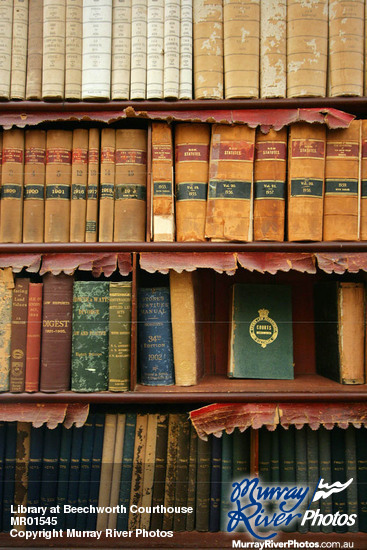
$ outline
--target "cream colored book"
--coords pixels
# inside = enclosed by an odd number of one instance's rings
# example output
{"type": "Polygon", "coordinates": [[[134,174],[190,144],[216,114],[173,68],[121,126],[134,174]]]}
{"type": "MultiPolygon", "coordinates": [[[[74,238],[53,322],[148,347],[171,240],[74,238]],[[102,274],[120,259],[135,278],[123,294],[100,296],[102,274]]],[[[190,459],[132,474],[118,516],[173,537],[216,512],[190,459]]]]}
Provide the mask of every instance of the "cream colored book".
{"type": "Polygon", "coordinates": [[[192,25],[193,21],[192,8],[192,0],[181,0],[180,31],[180,76],[179,99],[192,99],[193,79],[193,72],[192,61],[193,51],[192,44],[193,36],[192,25]]]}
{"type": "Polygon", "coordinates": [[[29,7],[28,40],[27,68],[26,81],[26,99],[41,99],[42,91],[42,64],[43,42],[43,0],[31,0],[29,7]]]}
{"type": "Polygon", "coordinates": [[[287,7],[287,97],[305,97],[309,96],[324,97],[326,93],[328,38],[328,0],[314,0],[307,2],[300,0],[288,0],[287,7]]]}
{"type": "Polygon", "coordinates": [[[196,99],[223,99],[223,11],[222,0],[193,0],[193,34],[194,56],[194,90],[196,99]]]}
{"type": "Polygon", "coordinates": [[[12,53],[11,55],[12,42],[13,0],[1,0],[0,3],[0,98],[9,99],[10,95],[11,71],[11,61],[12,53]]]}
{"type": "Polygon", "coordinates": [[[83,5],[83,0],[66,0],[66,42],[65,65],[65,99],[81,99],[82,68],[82,27],[83,5]]]}
{"type": "MultiPolygon", "coordinates": [[[[117,414],[106,414],[105,419],[101,468],[99,492],[98,506],[102,508],[108,507],[110,502],[113,468],[117,423],[117,414]]],[[[98,513],[97,517],[96,530],[105,530],[108,525],[108,513],[104,511],[98,513]]]]}
{"type": "Polygon", "coordinates": [[[44,0],[43,9],[43,57],[42,80],[42,95],[43,99],[64,99],[65,60],[65,40],[66,4],[66,0],[62,0],[55,2],[55,0],[44,0]]]}
{"type": "Polygon", "coordinates": [[[364,64],[364,16],[365,4],[364,0],[329,0],[329,77],[330,81],[329,92],[329,96],[363,96],[364,64]]]}
{"type": "Polygon", "coordinates": [[[146,99],[146,84],[147,76],[146,72],[147,62],[147,0],[135,0],[132,5],[132,10],[131,47],[131,72],[130,76],[131,80],[130,89],[130,99],[146,99]]]}
{"type": "Polygon", "coordinates": [[[165,7],[164,0],[148,0],[147,7],[147,99],[163,99],[163,85],[164,63],[166,52],[164,49],[165,7]]]}
{"type": "Polygon", "coordinates": [[[223,0],[224,64],[225,98],[257,98],[259,95],[259,60],[260,38],[260,0],[223,0]]]}
{"type": "Polygon", "coordinates": [[[179,94],[180,62],[179,55],[180,57],[180,0],[166,0],[165,5],[164,30],[164,97],[177,99],[179,94]]]}
{"type": "Polygon", "coordinates": [[[11,99],[25,100],[26,76],[27,55],[28,29],[28,0],[14,0],[13,19],[12,46],[11,75],[11,99]]]}
{"type": "Polygon", "coordinates": [[[131,0],[113,0],[112,17],[112,63],[111,86],[111,99],[129,99],[130,83],[130,65],[131,43],[131,0]]]}
{"type": "Polygon", "coordinates": [[[112,0],[83,0],[83,43],[82,66],[82,99],[110,99],[111,63],[112,35],[112,0]]]}
{"type": "Polygon", "coordinates": [[[287,9],[286,0],[261,0],[260,7],[261,18],[260,19],[260,98],[286,98],[286,73],[287,61],[286,56],[287,52],[286,27],[286,17],[287,9]]]}
{"type": "MultiPolygon", "coordinates": [[[[116,508],[119,503],[120,481],[121,475],[123,452],[126,414],[117,414],[117,420],[115,442],[113,461],[113,466],[111,482],[111,489],[109,506],[113,509],[115,506],[116,508]]],[[[117,511],[109,512],[108,519],[108,529],[115,529],[117,522],[117,511]]]]}
{"type": "Polygon", "coordinates": [[[158,420],[159,415],[151,413],[148,416],[146,445],[144,465],[144,469],[142,493],[141,506],[145,510],[140,517],[140,528],[143,529],[149,530],[151,515],[148,510],[152,503],[153,487],[155,463],[157,430],[158,420]]]}

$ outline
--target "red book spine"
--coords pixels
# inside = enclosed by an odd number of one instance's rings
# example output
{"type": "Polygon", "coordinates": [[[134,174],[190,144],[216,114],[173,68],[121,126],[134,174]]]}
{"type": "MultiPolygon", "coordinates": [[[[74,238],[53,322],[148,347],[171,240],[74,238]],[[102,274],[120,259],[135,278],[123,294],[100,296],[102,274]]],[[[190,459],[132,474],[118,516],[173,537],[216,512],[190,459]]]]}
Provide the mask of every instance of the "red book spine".
{"type": "Polygon", "coordinates": [[[28,307],[27,330],[26,362],[25,385],[25,392],[33,392],[38,391],[39,387],[40,354],[41,338],[42,316],[42,291],[43,287],[42,283],[31,283],[29,286],[28,307]]]}

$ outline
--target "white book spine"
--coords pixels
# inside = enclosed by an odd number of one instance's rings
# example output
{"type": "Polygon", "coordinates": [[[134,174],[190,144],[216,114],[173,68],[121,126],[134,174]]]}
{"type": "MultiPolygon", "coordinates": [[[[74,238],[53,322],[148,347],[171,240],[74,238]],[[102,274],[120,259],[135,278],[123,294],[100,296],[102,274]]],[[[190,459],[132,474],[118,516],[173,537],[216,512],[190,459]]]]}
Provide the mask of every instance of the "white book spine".
{"type": "Polygon", "coordinates": [[[83,45],[82,68],[82,99],[110,99],[111,64],[112,30],[112,0],[83,0],[83,45]]]}
{"type": "Polygon", "coordinates": [[[28,26],[28,0],[14,0],[13,21],[12,47],[11,74],[11,98],[25,100],[26,71],[28,34],[27,32],[28,26]]]}
{"type": "Polygon", "coordinates": [[[148,0],[147,21],[147,99],[163,99],[164,53],[164,0],[148,0]]]}
{"type": "Polygon", "coordinates": [[[193,21],[192,10],[192,0],[181,0],[181,11],[180,34],[180,76],[179,99],[192,99],[193,96],[192,91],[192,42],[193,38],[192,33],[192,25],[193,21]]]}
{"type": "Polygon", "coordinates": [[[131,53],[131,78],[130,99],[146,99],[146,68],[147,46],[147,0],[133,0],[132,5],[132,30],[131,53]]]}
{"type": "Polygon", "coordinates": [[[111,99],[129,99],[130,79],[131,32],[131,0],[113,0],[112,23],[112,72],[111,99]]]}
{"type": "Polygon", "coordinates": [[[271,98],[275,97],[286,98],[286,48],[287,36],[286,23],[287,11],[286,0],[261,0],[260,36],[260,92],[262,98],[271,98]]]}
{"type": "Polygon", "coordinates": [[[179,92],[180,62],[180,0],[165,0],[165,13],[164,36],[164,97],[178,98],[179,92]]]}
{"type": "Polygon", "coordinates": [[[65,74],[65,99],[81,99],[82,59],[82,24],[83,4],[83,0],[67,0],[66,9],[66,41],[65,74]]]}
{"type": "Polygon", "coordinates": [[[63,99],[64,95],[65,51],[65,28],[66,6],[66,0],[44,0],[43,21],[43,59],[42,82],[42,98],[63,99]]]}
{"type": "Polygon", "coordinates": [[[13,0],[1,0],[0,3],[0,97],[2,98],[9,99],[10,95],[11,69],[12,30],[13,10],[13,0]]]}

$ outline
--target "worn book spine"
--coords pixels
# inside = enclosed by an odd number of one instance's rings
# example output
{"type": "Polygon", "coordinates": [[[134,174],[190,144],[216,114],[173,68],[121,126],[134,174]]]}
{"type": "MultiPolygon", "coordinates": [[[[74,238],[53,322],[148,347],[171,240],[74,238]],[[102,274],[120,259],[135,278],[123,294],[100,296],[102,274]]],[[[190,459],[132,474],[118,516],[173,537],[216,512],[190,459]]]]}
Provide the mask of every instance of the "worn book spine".
{"type": "Polygon", "coordinates": [[[255,241],[284,241],[285,219],[286,181],[287,157],[287,129],[285,128],[277,132],[272,129],[265,135],[259,130],[256,135],[256,144],[254,168],[254,213],[253,228],[255,241]]]}
{"type": "Polygon", "coordinates": [[[271,441],[272,433],[266,427],[262,427],[259,431],[259,475],[260,479],[264,482],[270,482],[271,480],[270,459],[271,461],[271,441]]]}
{"type": "Polygon", "coordinates": [[[367,240],[367,120],[361,120],[362,127],[361,150],[361,159],[360,163],[361,173],[361,193],[360,216],[360,240],[364,241],[367,240]]]}
{"type": "MultiPolygon", "coordinates": [[[[152,497],[152,506],[164,506],[165,481],[166,464],[167,454],[168,422],[168,414],[159,414],[157,424],[156,447],[153,488],[152,497]]],[[[153,530],[162,529],[162,521],[163,519],[162,514],[152,514],[150,525],[150,529],[153,530]]]]}
{"type": "Polygon", "coordinates": [[[331,97],[338,96],[363,96],[364,71],[364,18],[365,2],[362,0],[329,0],[329,94],[331,97]]]}
{"type": "MultiPolygon", "coordinates": [[[[232,436],[225,432],[222,433],[222,450],[221,473],[221,489],[220,512],[220,531],[227,531],[227,527],[229,519],[228,513],[231,509],[231,505],[230,496],[232,488],[232,436]]],[[[260,452],[260,461],[262,456],[260,452]]]]}
{"type": "Polygon", "coordinates": [[[287,97],[305,97],[310,96],[325,97],[326,93],[328,38],[328,0],[318,0],[314,2],[300,2],[296,0],[288,0],[287,5],[287,97]]]}
{"type": "Polygon", "coordinates": [[[98,219],[98,202],[99,166],[100,136],[98,128],[91,128],[89,131],[88,156],[88,172],[87,187],[86,210],[85,235],[85,242],[96,242],[98,233],[97,231],[98,219]]]}
{"type": "Polygon", "coordinates": [[[146,89],[147,73],[146,69],[147,65],[147,0],[140,0],[132,4],[131,21],[131,62],[130,85],[130,99],[146,99],[146,89]]]}
{"type": "Polygon", "coordinates": [[[100,189],[99,212],[99,242],[113,242],[114,212],[115,182],[115,151],[116,131],[111,128],[104,128],[101,132],[100,174],[100,189]]]}
{"type": "Polygon", "coordinates": [[[270,463],[271,477],[271,483],[279,483],[280,479],[279,462],[279,451],[280,453],[279,444],[279,430],[272,431],[271,446],[271,459],[270,463]]]}
{"type": "MultiPolygon", "coordinates": [[[[98,505],[98,501],[100,482],[100,477],[102,458],[104,434],[105,413],[95,413],[94,430],[94,434],[92,458],[91,464],[90,477],[89,496],[88,500],[89,504],[95,507],[98,505]]],[[[97,515],[95,508],[87,515],[86,530],[95,530],[96,528],[97,515]]]]}
{"type": "Polygon", "coordinates": [[[27,68],[26,71],[26,99],[41,99],[42,95],[42,70],[43,48],[43,0],[32,0],[29,4],[28,37],[27,68]]]}
{"type": "Polygon", "coordinates": [[[193,43],[192,45],[193,35],[192,25],[193,19],[193,8],[192,4],[193,0],[181,0],[180,7],[180,55],[179,59],[180,63],[180,72],[179,99],[193,99],[193,43]]]}
{"type": "Polygon", "coordinates": [[[128,521],[129,515],[128,511],[130,502],[131,488],[132,473],[134,454],[136,427],[136,413],[127,413],[125,422],[124,443],[124,448],[120,481],[119,504],[121,507],[117,517],[117,529],[122,530],[126,530],[128,527],[128,521]],[[127,511],[123,512],[124,506],[127,511]]]}
{"type": "Polygon", "coordinates": [[[114,210],[114,242],[145,242],[146,214],[147,157],[147,132],[143,129],[116,129],[116,174],[114,210]]]}
{"type": "Polygon", "coordinates": [[[359,240],[360,199],[361,191],[360,172],[361,138],[362,128],[360,119],[351,122],[349,128],[341,130],[327,130],[326,150],[325,179],[324,220],[323,240],[327,241],[348,240],[359,240]]]}
{"type": "Polygon", "coordinates": [[[196,480],[197,470],[197,446],[198,438],[197,433],[193,425],[191,425],[190,430],[190,445],[189,456],[188,479],[187,506],[193,508],[193,513],[187,514],[186,521],[186,531],[192,531],[195,529],[196,503],[196,492],[197,484],[196,480]]]}
{"type": "Polygon", "coordinates": [[[131,41],[131,0],[113,0],[112,15],[112,57],[111,80],[111,99],[129,99],[130,83],[130,63],[131,41]]]}
{"type": "Polygon", "coordinates": [[[58,275],[46,274],[43,278],[43,308],[42,331],[40,387],[40,391],[47,392],[53,392],[66,391],[70,389],[71,340],[72,303],[73,295],[73,278],[63,274],[58,275]]]}
{"type": "Polygon", "coordinates": [[[98,511],[96,527],[97,530],[106,530],[108,523],[108,514],[104,509],[109,506],[111,490],[111,484],[113,468],[113,462],[115,445],[117,422],[117,415],[115,414],[106,413],[105,417],[104,430],[103,447],[101,467],[99,490],[98,505],[101,511],[98,511]]]}
{"type": "Polygon", "coordinates": [[[17,422],[14,421],[6,423],[6,436],[4,460],[4,480],[7,480],[4,485],[2,504],[2,532],[8,532],[12,529],[11,520],[12,515],[11,511],[11,507],[14,503],[14,488],[16,454],[17,432],[17,422]]]}
{"type": "Polygon", "coordinates": [[[72,345],[71,374],[71,387],[72,391],[87,392],[108,390],[108,339],[109,317],[109,281],[75,281],[73,291],[72,345]]]}
{"type": "Polygon", "coordinates": [[[10,99],[11,68],[12,48],[13,9],[13,0],[3,0],[0,4],[0,34],[1,38],[0,43],[0,98],[5,99],[10,99]]]}
{"type": "MultiPolygon", "coordinates": [[[[284,484],[291,485],[295,484],[296,474],[295,439],[295,427],[290,425],[287,430],[279,427],[279,436],[280,450],[279,459],[280,481],[284,484]]],[[[294,526],[283,524],[281,529],[286,532],[292,531],[294,530],[294,526]]]]}
{"type": "MultiPolygon", "coordinates": [[[[295,431],[295,479],[296,483],[300,485],[307,486],[307,473],[308,469],[307,456],[307,444],[306,427],[295,431]]],[[[308,531],[307,524],[304,526],[301,525],[301,518],[296,521],[297,529],[300,532],[304,533],[308,531]]],[[[317,431],[316,436],[317,438],[317,431]]],[[[261,457],[261,450],[260,455],[261,457]]]]}
{"type": "Polygon", "coordinates": [[[211,453],[211,437],[206,442],[198,437],[197,448],[197,472],[196,505],[196,512],[195,510],[196,520],[195,529],[198,531],[209,531],[210,497],[210,475],[211,453]]]}
{"type": "Polygon", "coordinates": [[[3,281],[0,284],[0,360],[0,391],[9,391],[10,354],[11,350],[11,332],[13,288],[15,284],[10,284],[3,281]]]}
{"type": "Polygon", "coordinates": [[[359,429],[356,432],[357,469],[358,497],[358,519],[359,531],[365,533],[367,532],[367,431],[359,429]]]}
{"type": "Polygon", "coordinates": [[[347,487],[346,494],[348,515],[350,516],[354,513],[355,521],[354,525],[348,526],[348,532],[359,532],[358,519],[358,484],[356,483],[357,477],[357,466],[356,443],[356,429],[351,423],[345,431],[345,442],[346,454],[345,458],[346,462],[345,466],[346,468],[346,480],[353,479],[353,483],[347,487]]]}
{"type": "Polygon", "coordinates": [[[321,241],[323,232],[324,175],[325,171],[325,149],[326,131],[324,126],[313,126],[303,123],[293,124],[290,130],[288,148],[288,241],[321,241]]]}
{"type": "MultiPolygon", "coordinates": [[[[178,414],[177,456],[176,461],[176,477],[175,506],[178,510],[188,506],[187,502],[188,492],[189,455],[190,451],[190,424],[185,413],[178,414]]],[[[173,527],[175,532],[186,530],[186,519],[188,514],[185,514],[181,512],[175,511],[174,516],[174,522],[173,527]]]]}
{"type": "MultiPolygon", "coordinates": [[[[68,486],[68,493],[67,500],[69,505],[76,507],[78,503],[78,498],[79,482],[81,458],[83,439],[84,439],[83,435],[85,431],[85,426],[78,428],[74,425],[73,430],[71,446],[69,475],[68,486]]],[[[77,514],[66,514],[65,519],[65,529],[71,529],[76,528],[77,520],[77,514]]],[[[86,422],[88,425],[88,420],[86,422]]]]}
{"type": "Polygon", "coordinates": [[[216,532],[220,530],[220,509],[221,487],[221,473],[222,451],[222,439],[214,436],[211,439],[211,454],[210,477],[210,496],[209,519],[209,531],[216,532]]]}
{"type": "Polygon", "coordinates": [[[61,437],[60,439],[61,429],[61,423],[54,429],[45,428],[44,437],[44,441],[42,463],[42,475],[40,495],[40,505],[47,507],[46,517],[50,517],[49,510],[51,506],[56,506],[58,478],[58,468],[61,437]]]}
{"type": "MultiPolygon", "coordinates": [[[[319,461],[319,476],[325,480],[331,480],[331,459],[330,430],[327,430],[324,426],[320,426],[317,432],[318,437],[319,461]]],[[[326,499],[320,499],[319,503],[321,512],[325,515],[332,514],[332,501],[331,497],[326,499]]],[[[333,531],[332,525],[324,526],[322,524],[321,528],[322,532],[329,533],[333,531]]]]}
{"type": "Polygon", "coordinates": [[[109,391],[125,391],[129,390],[130,374],[131,327],[132,282],[110,282],[109,291],[109,353],[108,366],[109,370],[108,387],[109,391]]]}
{"type": "Polygon", "coordinates": [[[194,94],[196,99],[223,99],[223,82],[224,78],[223,71],[223,4],[222,0],[214,0],[210,1],[200,0],[193,0],[193,40],[194,62],[194,94]]]}
{"type": "Polygon", "coordinates": [[[55,3],[54,0],[44,0],[43,5],[43,46],[42,69],[42,98],[47,99],[60,100],[64,98],[65,62],[66,8],[66,0],[61,0],[55,3]]]}
{"type": "Polygon", "coordinates": [[[45,201],[45,230],[44,238],[45,242],[69,242],[70,232],[70,205],[71,183],[71,168],[72,132],[65,130],[48,130],[46,142],[46,178],[45,201]]]}
{"type": "Polygon", "coordinates": [[[13,19],[12,42],[11,76],[11,86],[10,95],[11,99],[25,100],[26,82],[26,77],[28,30],[28,17],[29,5],[28,0],[13,0],[13,19]]]}
{"type": "Polygon", "coordinates": [[[82,69],[82,54],[83,36],[82,32],[83,26],[83,0],[66,0],[66,39],[65,62],[65,99],[81,100],[82,69]]]}
{"type": "MultiPolygon", "coordinates": [[[[308,509],[315,511],[319,508],[319,502],[312,502],[312,497],[319,481],[320,476],[319,467],[319,460],[318,437],[317,432],[311,429],[311,426],[306,426],[305,428],[307,445],[307,484],[310,488],[309,494],[308,505],[308,509]]],[[[309,532],[316,532],[320,531],[320,526],[316,521],[314,525],[310,521],[309,526],[309,532]]]]}
{"type": "Polygon", "coordinates": [[[250,431],[246,430],[242,434],[239,430],[235,430],[232,436],[233,437],[232,446],[232,460],[233,460],[232,464],[233,480],[240,482],[245,476],[250,474],[250,431]]]}
{"type": "MultiPolygon", "coordinates": [[[[177,471],[178,438],[180,424],[179,423],[180,415],[177,413],[169,413],[167,447],[167,460],[165,482],[164,505],[166,509],[169,507],[174,506],[175,500],[175,496],[177,485],[176,481],[177,471]]],[[[173,530],[174,524],[174,514],[166,512],[163,515],[162,530],[173,530]]]]}
{"type": "Polygon", "coordinates": [[[23,217],[23,242],[28,243],[34,243],[43,242],[44,236],[44,202],[45,180],[46,148],[46,132],[43,130],[33,129],[25,131],[25,151],[24,174],[24,194],[23,217]]]}
{"type": "Polygon", "coordinates": [[[225,98],[255,98],[259,97],[259,65],[260,43],[260,0],[224,0],[223,5],[224,63],[225,98]]]}
{"type": "Polygon", "coordinates": [[[140,514],[140,529],[144,529],[149,530],[151,517],[154,513],[150,512],[151,509],[153,492],[154,474],[154,468],[156,456],[156,445],[157,433],[159,414],[153,413],[149,413],[148,415],[146,441],[146,447],[143,468],[143,480],[141,504],[144,511],[140,514]]]}
{"type": "Polygon", "coordinates": [[[152,122],[152,184],[153,206],[153,240],[156,242],[173,242],[175,237],[174,202],[173,177],[173,157],[172,130],[169,124],[152,122]]]}
{"type": "Polygon", "coordinates": [[[9,391],[14,392],[24,392],[25,380],[27,333],[28,299],[29,287],[30,280],[25,278],[17,278],[15,282],[15,287],[13,292],[12,313],[11,346],[10,375],[9,391]]]}
{"type": "Polygon", "coordinates": [[[147,99],[163,99],[164,67],[166,56],[164,37],[164,31],[166,19],[166,13],[167,3],[162,0],[147,0],[147,80],[146,95],[147,99]]]}
{"type": "Polygon", "coordinates": [[[164,8],[164,97],[177,99],[179,96],[180,72],[180,0],[166,0],[164,8]]]}
{"type": "MultiPolygon", "coordinates": [[[[31,423],[17,421],[17,428],[16,458],[15,469],[14,498],[14,506],[27,506],[28,477],[28,469],[30,453],[30,443],[31,423]]],[[[25,512],[16,512],[13,517],[16,518],[25,518],[26,516],[25,512]]],[[[27,526],[20,524],[14,528],[18,531],[25,531],[27,526]]]]}
{"type": "Polygon", "coordinates": [[[68,429],[62,426],[61,434],[60,449],[58,475],[58,480],[57,497],[56,501],[58,506],[60,506],[60,512],[57,516],[57,522],[58,528],[64,530],[66,522],[66,515],[64,512],[64,505],[68,503],[68,491],[70,467],[72,437],[74,426],[68,429]]]}
{"type": "Polygon", "coordinates": [[[86,204],[88,176],[88,142],[89,138],[87,129],[73,129],[72,157],[71,192],[70,221],[70,242],[84,242],[85,236],[86,204]]]}
{"type": "Polygon", "coordinates": [[[286,82],[287,64],[286,60],[287,36],[286,32],[287,24],[287,0],[260,0],[260,97],[265,98],[286,97],[286,82]]]}
{"type": "Polygon", "coordinates": [[[140,524],[140,514],[132,513],[131,508],[133,506],[141,507],[142,494],[144,478],[144,465],[146,450],[147,429],[148,421],[148,414],[136,414],[136,426],[133,457],[131,481],[130,506],[128,517],[128,530],[133,530],[139,528],[140,524]]]}
{"type": "Polygon", "coordinates": [[[212,132],[210,148],[209,181],[206,216],[205,231],[206,237],[214,239],[244,241],[252,241],[253,215],[253,173],[255,138],[255,130],[244,125],[231,126],[215,124],[212,128],[212,132]]]}
{"type": "MultiPolygon", "coordinates": [[[[28,469],[28,480],[27,503],[28,507],[37,507],[40,503],[40,493],[42,474],[42,461],[43,449],[44,431],[48,428],[44,425],[36,429],[32,424],[30,438],[30,449],[28,469]]],[[[27,514],[29,518],[34,518],[38,515],[32,512],[27,514]]]]}
{"type": "Polygon", "coordinates": [[[28,304],[27,330],[26,351],[25,382],[25,392],[34,392],[39,390],[40,358],[41,339],[42,319],[42,291],[43,287],[42,283],[29,283],[28,304]]]}
{"type": "MultiPolygon", "coordinates": [[[[331,432],[331,480],[333,484],[337,482],[344,484],[348,481],[346,477],[346,445],[345,430],[335,426],[331,432]]],[[[334,493],[332,497],[333,507],[333,514],[339,513],[340,514],[348,514],[347,499],[347,491],[340,491],[334,493]]],[[[345,524],[340,526],[338,525],[334,526],[334,531],[340,533],[344,533],[348,530],[345,524]]]]}
{"type": "Polygon", "coordinates": [[[115,529],[117,524],[117,507],[119,503],[119,494],[124,446],[124,436],[125,430],[126,414],[117,413],[116,431],[114,452],[113,461],[113,467],[111,481],[111,489],[109,506],[110,506],[112,510],[108,516],[108,529],[115,529]]]}
{"type": "Polygon", "coordinates": [[[209,175],[209,158],[210,126],[206,124],[191,124],[178,124],[175,129],[175,174],[176,196],[176,238],[177,242],[192,241],[205,241],[205,227],[207,192],[209,175]]]}
{"type": "Polygon", "coordinates": [[[22,239],[23,198],[23,177],[24,155],[24,130],[18,129],[3,131],[2,171],[1,184],[1,205],[0,228],[0,242],[7,243],[20,243],[22,239]]]}

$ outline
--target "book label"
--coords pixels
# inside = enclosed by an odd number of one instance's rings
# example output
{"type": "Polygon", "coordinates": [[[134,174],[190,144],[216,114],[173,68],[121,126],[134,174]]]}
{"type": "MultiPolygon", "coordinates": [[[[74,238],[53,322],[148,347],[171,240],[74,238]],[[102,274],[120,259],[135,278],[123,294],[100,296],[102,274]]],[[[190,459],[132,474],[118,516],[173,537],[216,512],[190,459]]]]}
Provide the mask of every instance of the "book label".
{"type": "Polygon", "coordinates": [[[361,185],[361,193],[362,198],[367,198],[367,180],[362,180],[361,185]]]}
{"type": "Polygon", "coordinates": [[[292,140],[292,158],[306,158],[304,157],[312,158],[316,158],[323,159],[325,155],[325,142],[322,140],[311,140],[300,139],[298,140],[292,140]]]}
{"type": "MultiPolygon", "coordinates": [[[[101,151],[101,163],[107,163],[114,164],[115,162],[115,149],[113,148],[103,147],[103,149],[101,151]]],[[[96,163],[98,161],[97,159],[96,163]]]]}
{"type": "Polygon", "coordinates": [[[45,163],[46,153],[44,149],[40,148],[30,147],[32,148],[27,148],[25,152],[25,163],[28,164],[43,164],[45,163]]]}
{"type": "Polygon", "coordinates": [[[116,165],[132,164],[145,165],[146,163],[146,152],[137,150],[120,150],[122,149],[116,151],[116,165]]]}
{"type": "Polygon", "coordinates": [[[99,162],[99,150],[95,149],[89,149],[88,154],[88,160],[89,164],[98,164],[99,162]]]}
{"type": "Polygon", "coordinates": [[[60,199],[69,200],[70,198],[70,194],[71,190],[69,185],[62,185],[52,184],[46,186],[46,199],[60,199]]]}
{"type": "Polygon", "coordinates": [[[172,182],[170,181],[155,181],[154,184],[154,190],[153,188],[154,197],[158,197],[165,196],[171,197],[172,195],[172,182]]]}
{"type": "Polygon", "coordinates": [[[164,145],[153,145],[152,148],[152,157],[153,161],[172,161],[172,149],[171,145],[166,145],[162,144],[164,145]]]}
{"type": "Polygon", "coordinates": [[[71,164],[71,151],[66,149],[60,149],[55,149],[47,150],[46,155],[46,163],[49,164],[71,164]]]}
{"type": "Polygon", "coordinates": [[[93,233],[96,231],[97,225],[96,227],[96,222],[92,221],[87,221],[86,224],[86,232],[89,233],[93,233]]]}
{"type": "Polygon", "coordinates": [[[89,184],[88,187],[87,194],[87,198],[90,199],[97,199],[97,185],[93,185],[89,184]]]}
{"type": "Polygon", "coordinates": [[[22,163],[23,161],[23,151],[24,150],[20,149],[10,148],[12,149],[4,149],[3,152],[2,163],[11,162],[22,163]]]}
{"type": "Polygon", "coordinates": [[[207,195],[207,183],[180,183],[177,185],[176,200],[181,201],[193,200],[206,201],[207,195]]]}
{"type": "Polygon", "coordinates": [[[71,196],[73,200],[78,199],[86,200],[86,186],[81,184],[72,184],[71,196]]]}
{"type": "Polygon", "coordinates": [[[358,159],[359,155],[359,147],[358,143],[352,142],[353,143],[343,142],[338,143],[327,143],[326,153],[328,158],[333,158],[331,157],[340,158],[351,158],[358,159]]]}
{"type": "Polygon", "coordinates": [[[110,198],[108,199],[113,199],[114,197],[114,188],[115,188],[114,184],[109,184],[101,183],[100,186],[100,195],[101,199],[110,198]]]}
{"type": "Polygon", "coordinates": [[[286,142],[271,142],[258,142],[256,145],[256,155],[255,157],[257,161],[268,160],[286,161],[286,142]]]}
{"type": "Polygon", "coordinates": [[[276,181],[272,180],[268,181],[264,180],[265,181],[257,181],[255,185],[255,199],[278,199],[285,200],[285,181],[276,181]]]}
{"type": "Polygon", "coordinates": [[[254,145],[252,142],[244,141],[233,141],[229,143],[221,142],[212,144],[211,153],[211,160],[224,161],[252,161],[254,157],[254,145]]]}
{"type": "Polygon", "coordinates": [[[146,187],[142,185],[136,184],[120,184],[116,185],[115,192],[115,199],[118,200],[129,199],[133,199],[145,201],[146,199],[146,187]]]}
{"type": "Polygon", "coordinates": [[[44,185],[42,184],[26,184],[24,188],[24,200],[32,199],[43,200],[44,198],[44,185]]]}
{"type": "Polygon", "coordinates": [[[22,186],[17,184],[3,184],[1,187],[1,197],[2,199],[6,198],[21,199],[22,195],[22,186]]]}
{"type": "Polygon", "coordinates": [[[242,181],[226,180],[210,180],[209,185],[209,199],[251,199],[251,181],[247,181],[241,180],[242,181]]]}
{"type": "Polygon", "coordinates": [[[341,195],[339,194],[358,195],[358,181],[355,179],[331,179],[327,178],[325,181],[325,195],[341,195]]]}
{"type": "Polygon", "coordinates": [[[208,162],[209,158],[209,145],[203,144],[192,144],[188,145],[184,144],[182,145],[176,145],[176,162],[208,162]]]}
{"type": "Polygon", "coordinates": [[[88,152],[84,149],[79,149],[73,149],[72,154],[72,162],[76,164],[87,164],[88,160],[88,152]]]}
{"type": "Polygon", "coordinates": [[[304,197],[306,196],[311,197],[322,197],[323,193],[323,179],[301,178],[293,178],[291,181],[291,197],[304,197]]]}

